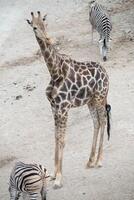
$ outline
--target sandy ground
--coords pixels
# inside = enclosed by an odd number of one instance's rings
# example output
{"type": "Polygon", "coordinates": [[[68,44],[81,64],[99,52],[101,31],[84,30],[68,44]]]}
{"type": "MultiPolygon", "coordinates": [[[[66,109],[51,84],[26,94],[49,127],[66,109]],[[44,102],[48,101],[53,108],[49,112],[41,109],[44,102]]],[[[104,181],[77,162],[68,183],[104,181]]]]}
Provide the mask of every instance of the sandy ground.
{"type": "Polygon", "coordinates": [[[91,28],[88,21],[88,0],[57,0],[52,1],[48,0],[29,0],[17,1],[1,0],[0,3],[0,199],[4,200],[9,199],[8,186],[8,181],[11,168],[16,160],[21,160],[27,162],[36,162],[46,165],[51,174],[54,169],[54,125],[50,106],[45,94],[45,89],[50,79],[48,71],[42,58],[35,53],[39,48],[32,31],[24,20],[30,16],[30,12],[39,10],[48,14],[48,22],[50,35],[54,40],[60,50],[78,60],[92,60],[101,62],[107,69],[110,79],[109,102],[112,106],[112,129],[110,142],[107,142],[107,137],[105,138],[103,167],[99,169],[94,169],[86,170],[85,165],[88,159],[91,147],[93,127],[91,118],[88,110],[86,106],[70,110],[64,155],[64,164],[63,168],[64,180],[64,187],[59,190],[53,190],[51,182],[48,186],[48,199],[52,200],[57,199],[72,200],[76,199],[109,200],[134,200],[134,93],[134,19],[133,15],[134,11],[134,0],[117,0],[111,1],[104,0],[100,2],[109,10],[113,24],[112,41],[112,49],[109,53],[109,59],[105,64],[101,60],[97,42],[98,34],[94,34],[95,40],[93,46],[91,43],[91,28]]]}

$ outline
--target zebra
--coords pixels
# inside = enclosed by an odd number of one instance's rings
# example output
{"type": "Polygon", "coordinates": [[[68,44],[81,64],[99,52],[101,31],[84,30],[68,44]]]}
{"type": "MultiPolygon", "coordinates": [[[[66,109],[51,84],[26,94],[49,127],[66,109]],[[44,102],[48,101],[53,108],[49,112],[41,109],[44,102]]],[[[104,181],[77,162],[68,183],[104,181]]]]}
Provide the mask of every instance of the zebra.
{"type": "Polygon", "coordinates": [[[92,26],[92,43],[93,41],[93,30],[96,29],[100,36],[99,43],[100,50],[100,54],[102,55],[104,61],[108,60],[107,59],[107,54],[109,46],[110,38],[110,33],[112,29],[112,25],[110,19],[108,15],[103,8],[102,5],[98,4],[95,0],[89,2],[89,20],[92,26]]]}
{"type": "Polygon", "coordinates": [[[42,200],[46,200],[46,178],[50,177],[45,167],[41,165],[35,164],[26,164],[22,162],[18,161],[20,162],[17,162],[11,172],[9,182],[9,186],[10,200],[18,200],[21,194],[22,194],[24,200],[27,194],[31,200],[36,200],[39,196],[40,195],[42,200]]]}

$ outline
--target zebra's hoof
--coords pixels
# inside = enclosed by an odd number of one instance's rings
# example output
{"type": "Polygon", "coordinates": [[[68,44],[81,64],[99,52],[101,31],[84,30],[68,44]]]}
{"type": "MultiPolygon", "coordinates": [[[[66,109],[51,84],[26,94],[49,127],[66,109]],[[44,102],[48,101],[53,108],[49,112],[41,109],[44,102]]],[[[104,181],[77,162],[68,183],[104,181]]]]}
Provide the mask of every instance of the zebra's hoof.
{"type": "Polygon", "coordinates": [[[103,59],[104,63],[107,59],[106,56],[104,56],[103,59]]]}

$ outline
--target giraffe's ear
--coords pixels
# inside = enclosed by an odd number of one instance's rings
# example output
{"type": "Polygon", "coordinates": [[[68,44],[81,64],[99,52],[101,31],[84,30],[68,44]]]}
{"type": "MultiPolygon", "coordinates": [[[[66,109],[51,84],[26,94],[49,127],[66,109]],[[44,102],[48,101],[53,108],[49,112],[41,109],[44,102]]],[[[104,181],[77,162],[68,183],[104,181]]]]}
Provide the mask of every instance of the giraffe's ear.
{"type": "Polygon", "coordinates": [[[30,26],[31,24],[30,20],[26,19],[27,22],[30,26]]]}
{"type": "Polygon", "coordinates": [[[43,20],[44,22],[46,19],[47,15],[48,14],[44,15],[43,20]]]}

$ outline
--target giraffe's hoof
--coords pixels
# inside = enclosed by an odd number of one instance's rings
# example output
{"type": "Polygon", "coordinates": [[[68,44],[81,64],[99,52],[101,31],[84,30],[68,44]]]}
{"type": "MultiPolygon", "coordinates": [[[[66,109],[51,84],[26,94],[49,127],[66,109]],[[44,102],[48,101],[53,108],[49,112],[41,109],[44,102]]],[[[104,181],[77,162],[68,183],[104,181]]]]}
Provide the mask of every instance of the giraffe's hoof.
{"type": "Polygon", "coordinates": [[[100,161],[96,162],[96,166],[97,168],[101,168],[102,167],[102,163],[103,162],[100,161]]]}
{"type": "Polygon", "coordinates": [[[55,176],[51,175],[50,174],[50,179],[48,180],[53,181],[57,178],[55,176]]]}
{"type": "Polygon", "coordinates": [[[55,181],[54,182],[53,188],[55,189],[59,189],[59,188],[63,187],[62,181],[62,177],[61,174],[57,174],[56,177],[55,181]]]}
{"type": "Polygon", "coordinates": [[[88,163],[86,165],[86,169],[93,168],[95,167],[95,163],[93,162],[88,161],[88,163]]]}
{"type": "Polygon", "coordinates": [[[53,184],[53,189],[59,189],[63,187],[63,184],[60,183],[55,181],[54,186],[53,184]]]}

